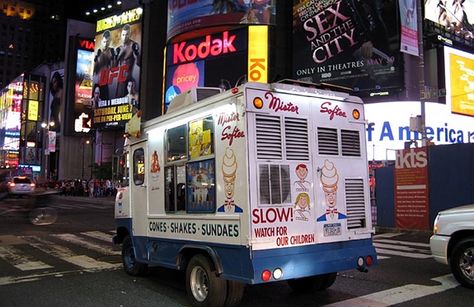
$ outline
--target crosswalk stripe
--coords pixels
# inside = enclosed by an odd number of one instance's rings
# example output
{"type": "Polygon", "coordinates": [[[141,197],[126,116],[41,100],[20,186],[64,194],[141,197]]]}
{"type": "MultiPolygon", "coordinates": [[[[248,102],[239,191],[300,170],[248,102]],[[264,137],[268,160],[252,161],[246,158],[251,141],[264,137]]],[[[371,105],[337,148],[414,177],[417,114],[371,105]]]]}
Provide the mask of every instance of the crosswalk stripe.
{"type": "Polygon", "coordinates": [[[391,250],[380,248],[376,248],[376,252],[378,253],[392,255],[400,256],[418,259],[427,259],[432,257],[431,255],[425,254],[416,253],[410,252],[403,252],[399,251],[391,250]]]}
{"type": "Polygon", "coordinates": [[[11,264],[15,267],[22,271],[45,269],[51,268],[53,267],[40,261],[36,261],[30,256],[23,253],[23,252],[12,246],[0,246],[0,258],[2,258],[11,264]]]}
{"type": "Polygon", "coordinates": [[[88,232],[81,232],[81,234],[87,236],[97,239],[107,242],[112,242],[112,237],[114,236],[103,232],[97,231],[90,231],[88,232]]]}
{"type": "Polygon", "coordinates": [[[400,245],[394,245],[381,243],[375,242],[372,244],[377,248],[384,248],[397,250],[409,252],[430,253],[430,251],[425,249],[422,249],[412,248],[408,246],[400,245]]]}
{"type": "Polygon", "coordinates": [[[391,259],[390,258],[392,257],[385,256],[377,255],[377,260],[391,259]]]}
{"type": "Polygon", "coordinates": [[[431,244],[427,243],[413,242],[394,240],[384,239],[376,239],[375,242],[387,243],[396,244],[406,245],[413,246],[425,247],[429,248],[431,244]]]}
{"type": "Polygon", "coordinates": [[[29,236],[21,237],[26,241],[32,246],[48,254],[75,265],[82,268],[89,269],[108,269],[112,268],[117,267],[117,264],[113,264],[106,262],[98,261],[92,258],[85,255],[77,255],[67,248],[67,247],[55,245],[53,242],[37,237],[29,236]]]}
{"type": "Polygon", "coordinates": [[[73,234],[69,234],[68,233],[64,234],[53,234],[52,236],[71,243],[76,244],[103,254],[110,255],[120,255],[120,251],[114,251],[110,248],[106,248],[101,245],[87,241],[73,234]]]}

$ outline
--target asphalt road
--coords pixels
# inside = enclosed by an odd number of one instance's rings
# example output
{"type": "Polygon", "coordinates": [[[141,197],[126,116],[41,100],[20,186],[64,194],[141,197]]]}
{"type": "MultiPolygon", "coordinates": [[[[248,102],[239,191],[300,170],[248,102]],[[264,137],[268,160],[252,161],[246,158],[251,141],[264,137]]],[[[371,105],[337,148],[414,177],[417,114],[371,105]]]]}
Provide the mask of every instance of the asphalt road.
{"type": "MultiPolygon", "coordinates": [[[[153,269],[148,276],[137,278],[126,275],[121,268],[120,249],[110,243],[113,232],[113,199],[93,199],[56,196],[50,202],[50,207],[57,211],[56,221],[52,224],[39,226],[31,224],[28,212],[22,205],[26,200],[9,200],[0,202],[0,305],[7,306],[189,306],[186,297],[183,272],[164,269],[153,269]]],[[[460,287],[454,280],[447,267],[437,263],[430,256],[428,243],[429,233],[377,233],[374,240],[378,253],[379,264],[371,268],[367,274],[353,270],[340,273],[334,285],[327,290],[303,295],[294,294],[284,282],[246,287],[245,294],[241,306],[376,306],[471,306],[474,301],[474,291],[460,287]]]]}

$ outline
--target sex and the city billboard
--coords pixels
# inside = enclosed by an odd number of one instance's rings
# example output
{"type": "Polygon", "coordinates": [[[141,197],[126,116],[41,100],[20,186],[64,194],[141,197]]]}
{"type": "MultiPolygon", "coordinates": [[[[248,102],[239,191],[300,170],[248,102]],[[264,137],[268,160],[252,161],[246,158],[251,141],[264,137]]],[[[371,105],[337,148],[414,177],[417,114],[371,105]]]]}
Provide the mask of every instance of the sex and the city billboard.
{"type": "Polygon", "coordinates": [[[201,28],[205,28],[214,26],[246,24],[265,24],[267,25],[275,23],[275,13],[276,9],[275,4],[276,0],[229,0],[225,1],[217,0],[168,0],[168,14],[167,35],[168,39],[182,33],[187,32],[201,28]]]}
{"type": "Polygon", "coordinates": [[[396,0],[381,1],[377,0],[365,0],[353,1],[331,0],[318,1],[310,0],[293,0],[293,77],[300,80],[318,83],[328,83],[345,87],[351,90],[357,95],[361,96],[372,95],[388,95],[403,87],[403,75],[400,51],[398,10],[396,0]]]}
{"type": "Polygon", "coordinates": [[[96,27],[95,46],[93,61],[93,85],[91,105],[94,111],[92,123],[94,128],[111,128],[119,126],[124,126],[127,121],[131,119],[132,115],[140,109],[139,96],[141,63],[142,43],[142,19],[143,9],[139,7],[98,21],[96,27]]]}

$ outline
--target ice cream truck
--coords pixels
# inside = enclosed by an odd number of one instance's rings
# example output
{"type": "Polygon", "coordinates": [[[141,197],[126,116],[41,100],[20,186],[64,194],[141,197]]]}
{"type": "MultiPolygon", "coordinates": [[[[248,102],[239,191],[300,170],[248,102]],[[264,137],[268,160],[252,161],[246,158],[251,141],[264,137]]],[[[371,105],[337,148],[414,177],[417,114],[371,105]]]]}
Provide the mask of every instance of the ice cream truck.
{"type": "Polygon", "coordinates": [[[114,243],[122,245],[122,258],[125,271],[131,275],[142,275],[148,267],[159,266],[186,271],[186,293],[193,306],[236,306],[241,299],[246,285],[285,281],[294,291],[314,291],[328,288],[334,283],[338,272],[354,269],[365,271],[376,262],[376,253],[372,241],[373,230],[370,211],[368,175],[363,101],[359,98],[345,93],[292,83],[248,83],[198,101],[191,90],[175,98],[166,114],[141,124],[141,132],[138,138],[130,137],[126,152],[126,164],[129,168],[129,185],[117,192],[115,208],[116,232],[114,243]]]}

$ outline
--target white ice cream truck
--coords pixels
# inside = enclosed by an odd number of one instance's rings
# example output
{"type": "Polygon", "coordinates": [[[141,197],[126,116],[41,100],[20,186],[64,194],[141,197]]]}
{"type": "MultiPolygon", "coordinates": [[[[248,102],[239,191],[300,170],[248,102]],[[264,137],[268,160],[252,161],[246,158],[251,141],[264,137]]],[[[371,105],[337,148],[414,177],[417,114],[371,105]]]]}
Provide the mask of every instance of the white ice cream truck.
{"type": "Polygon", "coordinates": [[[247,83],[239,87],[196,102],[190,91],[175,98],[166,114],[142,124],[140,138],[131,138],[126,149],[130,183],[117,193],[115,209],[116,229],[115,244],[122,244],[122,257],[125,271],[132,275],[143,274],[148,267],[157,266],[185,270],[187,295],[194,306],[232,306],[238,304],[243,295],[244,285],[285,281],[296,291],[322,290],[332,285],[338,272],[353,269],[364,271],[377,260],[371,237],[373,232],[371,221],[363,103],[359,98],[344,93],[285,83],[247,83]]]}

